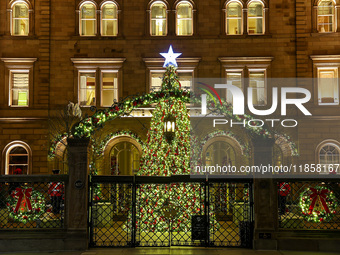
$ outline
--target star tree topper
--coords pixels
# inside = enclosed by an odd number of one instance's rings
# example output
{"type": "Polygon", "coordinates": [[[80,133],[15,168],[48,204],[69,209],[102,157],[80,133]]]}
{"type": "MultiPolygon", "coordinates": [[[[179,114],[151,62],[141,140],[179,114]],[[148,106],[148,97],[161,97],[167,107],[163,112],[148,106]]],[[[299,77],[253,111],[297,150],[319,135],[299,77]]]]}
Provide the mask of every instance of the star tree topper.
{"type": "Polygon", "coordinates": [[[168,53],[160,53],[160,55],[162,55],[165,59],[165,61],[163,67],[166,67],[170,65],[174,65],[176,67],[178,66],[176,62],[176,58],[180,56],[183,53],[174,53],[171,44],[168,51],[168,53]]]}

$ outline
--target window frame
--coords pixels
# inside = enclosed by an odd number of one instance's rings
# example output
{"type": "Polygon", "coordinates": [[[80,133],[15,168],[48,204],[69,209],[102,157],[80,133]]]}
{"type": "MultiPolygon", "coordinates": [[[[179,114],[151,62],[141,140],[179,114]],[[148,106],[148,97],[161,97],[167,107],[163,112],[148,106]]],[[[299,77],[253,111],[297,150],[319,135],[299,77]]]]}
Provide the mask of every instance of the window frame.
{"type": "MultiPolygon", "coordinates": [[[[244,74],[245,71],[244,68],[237,68],[229,69],[231,68],[226,68],[225,71],[225,79],[228,84],[227,75],[228,77],[228,73],[241,73],[241,91],[242,89],[243,93],[245,93],[245,89],[244,74]]],[[[227,103],[228,101],[228,91],[226,88],[225,93],[225,99],[227,103]]],[[[233,101],[229,102],[229,103],[233,103],[231,102],[233,101]]]]}
{"type": "Polygon", "coordinates": [[[118,102],[119,100],[119,71],[117,69],[111,70],[101,69],[99,70],[100,74],[100,107],[110,107],[114,102],[118,102]],[[104,92],[103,83],[103,74],[106,73],[113,73],[117,75],[117,88],[113,88],[113,90],[117,90],[117,99],[114,98],[114,100],[111,105],[104,105],[103,102],[103,90],[104,92]]]}
{"type": "MultiPolygon", "coordinates": [[[[265,10],[265,4],[260,0],[251,0],[247,5],[247,34],[250,35],[264,35],[266,32],[266,27],[265,10]],[[249,33],[249,19],[253,17],[250,17],[249,14],[249,6],[253,3],[254,3],[257,2],[261,4],[262,6],[262,33],[249,33]]],[[[254,17],[256,19],[258,17],[254,17]]]]}
{"type": "Polygon", "coordinates": [[[243,4],[238,0],[231,0],[225,4],[225,34],[228,36],[236,36],[243,35],[244,31],[244,19],[243,8],[243,4]],[[229,34],[228,31],[228,6],[233,3],[237,3],[241,8],[241,18],[240,16],[241,23],[240,27],[241,31],[239,34],[229,34]]]}
{"type": "MultiPolygon", "coordinates": [[[[255,106],[267,106],[268,104],[268,96],[267,79],[267,69],[261,68],[255,68],[252,67],[248,68],[248,78],[247,91],[249,87],[250,89],[250,76],[251,72],[256,73],[263,72],[264,74],[264,91],[265,103],[263,104],[254,104],[254,101],[253,104],[255,106]]],[[[255,91],[254,88],[253,91],[255,91]]]]}
{"type": "Polygon", "coordinates": [[[162,1],[155,1],[151,3],[149,10],[149,22],[150,36],[155,37],[153,36],[157,37],[160,36],[160,37],[164,36],[163,37],[168,35],[168,7],[166,3],[162,1]],[[156,4],[163,4],[165,8],[165,22],[166,26],[165,35],[153,35],[152,32],[152,20],[153,22],[152,15],[152,7],[156,4]]]}
{"type": "Polygon", "coordinates": [[[317,104],[322,106],[323,105],[339,105],[339,76],[338,71],[339,73],[338,67],[317,67],[317,104]],[[334,103],[323,103],[319,100],[321,100],[320,93],[320,79],[323,79],[321,78],[320,77],[320,71],[323,71],[321,70],[328,71],[332,70],[336,72],[336,77],[334,78],[337,82],[337,96],[335,92],[334,91],[334,96],[336,97],[333,97],[334,101],[334,103]]]}
{"type": "MultiPolygon", "coordinates": [[[[71,58],[72,63],[73,61],[75,74],[74,77],[74,84],[76,84],[74,92],[76,96],[76,101],[80,103],[80,73],[95,72],[95,80],[96,84],[95,91],[95,102],[94,106],[104,108],[108,106],[101,106],[102,98],[102,85],[101,72],[117,72],[118,86],[118,101],[122,94],[122,68],[123,64],[126,59],[124,58],[71,58]]],[[[91,105],[85,106],[87,105],[79,105],[84,108],[91,107],[91,105]]]]}
{"type": "Polygon", "coordinates": [[[119,16],[118,18],[119,12],[119,7],[117,3],[113,1],[104,1],[100,7],[100,35],[104,37],[117,37],[119,33],[119,16]],[[106,4],[114,4],[116,7],[116,19],[107,19],[112,21],[116,20],[117,28],[116,26],[117,32],[117,34],[115,35],[103,35],[103,16],[103,9],[106,4]]]}
{"type": "MultiPolygon", "coordinates": [[[[78,102],[80,107],[87,107],[96,106],[97,100],[97,92],[96,94],[97,86],[97,70],[95,69],[79,69],[78,72],[78,102]],[[90,74],[94,73],[94,77],[95,81],[94,90],[95,95],[94,100],[95,98],[94,104],[87,105],[81,104],[81,78],[81,74],[90,74]]],[[[87,94],[87,89],[86,92],[87,94]]]]}
{"type": "MultiPolygon", "coordinates": [[[[320,5],[323,1],[328,1],[326,0],[320,0],[317,2],[316,9],[316,29],[318,33],[332,33],[337,32],[337,13],[336,2],[332,0],[328,0],[333,3],[332,7],[333,11],[332,23],[333,31],[327,31],[329,32],[323,31],[319,31],[319,8],[321,8],[320,5]]],[[[327,15],[325,16],[330,16],[328,15],[327,15]]]]}
{"type": "Polygon", "coordinates": [[[18,1],[13,1],[10,6],[10,35],[12,36],[25,37],[30,35],[31,31],[31,23],[30,19],[31,19],[30,15],[32,11],[30,4],[24,0],[16,0],[18,1]],[[27,17],[28,23],[28,33],[26,34],[21,35],[19,34],[14,34],[14,13],[14,9],[15,5],[20,4],[20,3],[25,5],[27,7],[28,15],[28,19],[27,17]]]}
{"type": "MultiPolygon", "coordinates": [[[[336,163],[333,164],[340,164],[340,143],[336,140],[331,139],[327,139],[318,144],[315,150],[315,162],[316,160],[317,164],[321,164],[321,163],[320,158],[320,153],[322,149],[326,146],[332,146],[336,148],[338,152],[339,156],[339,161],[336,163]]],[[[322,166],[322,170],[320,174],[331,174],[328,172],[324,172],[324,168],[322,166]]],[[[322,164],[323,165],[328,165],[326,164],[322,164]]],[[[336,174],[339,174],[337,171],[336,174]]]]}
{"type": "Polygon", "coordinates": [[[9,155],[11,150],[16,147],[20,147],[25,149],[27,153],[27,172],[22,174],[28,175],[31,174],[32,174],[32,151],[29,145],[26,143],[22,141],[19,140],[13,141],[6,145],[3,151],[3,155],[4,161],[3,159],[4,168],[3,166],[4,171],[3,174],[5,175],[9,175],[9,155]]]}
{"type": "Polygon", "coordinates": [[[84,1],[79,7],[79,36],[84,37],[94,37],[98,35],[97,26],[98,26],[98,22],[97,7],[96,3],[95,3],[91,1],[84,1]],[[86,4],[90,4],[94,6],[95,16],[95,18],[94,35],[82,35],[83,30],[82,29],[82,9],[86,4]]]}
{"type": "Polygon", "coordinates": [[[8,105],[11,107],[29,107],[30,103],[29,97],[30,98],[29,86],[30,74],[30,70],[28,69],[10,69],[9,72],[9,96],[8,94],[9,100],[8,105]],[[13,88],[13,74],[28,74],[27,94],[27,105],[14,105],[13,102],[12,94],[13,88]]]}
{"type": "MultiPolygon", "coordinates": [[[[194,6],[190,1],[186,0],[182,0],[177,3],[175,9],[175,32],[176,36],[182,36],[184,37],[189,36],[193,36],[194,34],[194,6]],[[179,35],[178,30],[178,7],[182,4],[183,4],[186,3],[190,5],[192,10],[191,13],[191,34],[185,35],[179,35]]],[[[185,19],[180,19],[183,20],[185,19]]]]}

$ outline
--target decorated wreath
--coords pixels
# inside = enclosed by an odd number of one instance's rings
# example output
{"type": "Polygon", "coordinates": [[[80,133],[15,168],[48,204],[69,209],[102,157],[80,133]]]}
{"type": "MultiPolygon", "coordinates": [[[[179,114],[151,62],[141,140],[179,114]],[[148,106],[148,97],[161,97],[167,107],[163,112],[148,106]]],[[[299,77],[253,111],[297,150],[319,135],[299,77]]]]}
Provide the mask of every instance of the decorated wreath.
{"type": "Polygon", "coordinates": [[[14,190],[12,192],[10,196],[8,196],[7,203],[7,207],[9,211],[9,217],[16,221],[20,222],[25,224],[30,221],[33,221],[37,219],[45,213],[45,199],[43,195],[39,192],[30,187],[22,186],[23,187],[18,187],[14,190]]]}
{"type": "Polygon", "coordinates": [[[326,187],[321,186],[317,186],[313,188],[306,188],[304,192],[302,192],[300,196],[300,200],[299,204],[303,215],[306,220],[312,222],[317,222],[330,221],[336,213],[336,209],[338,205],[338,202],[334,194],[334,192],[326,187]]]}

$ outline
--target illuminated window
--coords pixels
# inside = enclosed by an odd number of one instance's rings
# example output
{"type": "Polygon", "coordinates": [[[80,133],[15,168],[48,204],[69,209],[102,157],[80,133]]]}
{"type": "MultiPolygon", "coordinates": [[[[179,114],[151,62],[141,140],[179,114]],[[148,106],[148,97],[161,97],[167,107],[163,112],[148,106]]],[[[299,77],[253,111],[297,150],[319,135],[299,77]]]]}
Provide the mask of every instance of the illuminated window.
{"type": "Polygon", "coordinates": [[[226,11],[226,33],[229,35],[237,35],[242,34],[242,7],[240,3],[238,2],[231,2],[227,4],[226,11]]]}
{"type": "Polygon", "coordinates": [[[86,2],[81,6],[80,11],[80,35],[83,36],[95,36],[96,34],[96,26],[97,22],[96,17],[96,6],[92,3],[86,2]]]}
{"type": "Polygon", "coordinates": [[[150,24],[151,28],[150,32],[152,36],[163,36],[167,35],[167,19],[166,6],[164,3],[160,2],[155,2],[151,7],[151,14],[150,19],[151,17],[150,24]]]}
{"type": "Polygon", "coordinates": [[[339,99],[338,94],[339,96],[338,73],[338,68],[334,67],[336,68],[318,68],[318,101],[319,105],[338,105],[339,103],[339,99]]]}
{"type": "Polygon", "coordinates": [[[30,150],[27,144],[26,144],[22,142],[12,142],[14,143],[7,145],[9,146],[6,151],[6,165],[5,174],[8,175],[13,175],[28,174],[29,172],[29,154],[30,150]]]}
{"type": "Polygon", "coordinates": [[[266,94],[265,75],[265,70],[249,70],[249,87],[252,88],[252,93],[253,105],[266,105],[267,103],[266,94]]]}
{"type": "MultiPolygon", "coordinates": [[[[227,84],[230,84],[235,86],[238,87],[243,90],[242,80],[243,72],[242,70],[226,70],[226,76],[227,84]]],[[[226,96],[227,102],[231,103],[233,102],[233,98],[232,94],[227,91],[229,90],[226,90],[226,96]]]]}
{"type": "Polygon", "coordinates": [[[248,6],[248,34],[254,35],[259,34],[264,34],[264,7],[262,3],[263,2],[256,1],[252,1],[248,6]]]}
{"type": "Polygon", "coordinates": [[[333,1],[329,0],[323,0],[319,2],[317,10],[317,30],[322,33],[325,32],[335,32],[335,5],[333,1]]]}
{"type": "Polygon", "coordinates": [[[17,106],[21,107],[28,106],[29,104],[29,70],[25,71],[11,71],[10,74],[10,94],[9,98],[10,100],[9,105],[12,106],[17,106]]]}
{"type": "MultiPolygon", "coordinates": [[[[338,146],[332,143],[327,143],[322,146],[319,152],[319,163],[325,167],[328,172],[332,172],[334,168],[335,171],[336,166],[331,166],[334,164],[339,164],[340,162],[339,152],[340,150],[338,146]]],[[[322,170],[324,171],[324,167],[322,170]]]]}
{"type": "Polygon", "coordinates": [[[91,71],[93,72],[80,72],[79,75],[79,104],[83,106],[90,106],[95,105],[96,100],[95,99],[96,78],[96,74],[95,71],[91,71]]]}
{"type": "Polygon", "coordinates": [[[191,4],[189,2],[183,1],[178,4],[176,10],[176,35],[183,36],[189,36],[193,34],[193,8],[191,4]]]}
{"type": "MultiPolygon", "coordinates": [[[[193,71],[181,70],[177,70],[178,76],[178,81],[180,82],[181,86],[182,89],[189,90],[191,89],[193,77],[193,71]]],[[[151,71],[150,74],[150,91],[160,91],[162,87],[162,81],[164,73],[164,71],[151,71]]]]}
{"type": "Polygon", "coordinates": [[[101,29],[101,35],[106,36],[117,36],[118,32],[118,18],[117,5],[111,2],[107,3],[106,3],[102,6],[102,10],[101,29]]]}
{"type": "Polygon", "coordinates": [[[23,2],[16,2],[12,7],[12,25],[11,34],[14,35],[23,36],[27,36],[29,33],[29,9],[27,5],[23,2]]]}
{"type": "Polygon", "coordinates": [[[101,72],[102,76],[101,78],[102,82],[101,91],[101,106],[110,106],[116,101],[118,101],[118,73],[116,72],[105,71],[101,72]]]}

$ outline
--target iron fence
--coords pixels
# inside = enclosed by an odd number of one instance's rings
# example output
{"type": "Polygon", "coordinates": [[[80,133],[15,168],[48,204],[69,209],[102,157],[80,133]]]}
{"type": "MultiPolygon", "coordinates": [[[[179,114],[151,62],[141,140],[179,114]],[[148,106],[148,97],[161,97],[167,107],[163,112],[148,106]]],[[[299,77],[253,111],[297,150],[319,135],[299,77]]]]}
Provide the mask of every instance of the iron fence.
{"type": "Polygon", "coordinates": [[[278,196],[278,205],[279,227],[285,229],[302,229],[311,230],[315,229],[328,230],[340,229],[340,181],[329,179],[324,181],[308,180],[290,181],[284,180],[277,182],[278,196]]]}
{"type": "Polygon", "coordinates": [[[47,176],[43,177],[39,176],[8,176],[0,178],[0,229],[22,229],[45,228],[64,228],[65,192],[65,176],[47,176]]]}
{"type": "Polygon", "coordinates": [[[253,205],[252,184],[251,180],[239,179],[212,179],[192,179],[188,176],[155,177],[137,176],[93,176],[90,181],[89,221],[90,247],[125,247],[144,246],[149,247],[188,246],[218,246],[251,247],[253,228],[253,205]]]}

